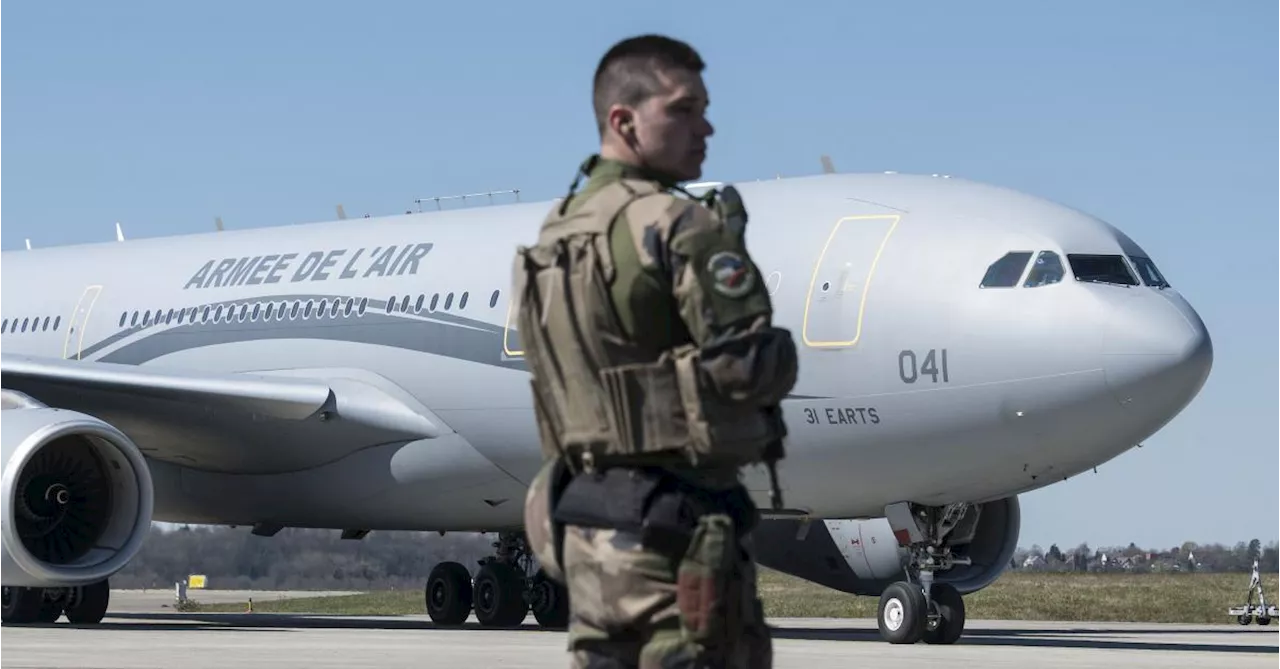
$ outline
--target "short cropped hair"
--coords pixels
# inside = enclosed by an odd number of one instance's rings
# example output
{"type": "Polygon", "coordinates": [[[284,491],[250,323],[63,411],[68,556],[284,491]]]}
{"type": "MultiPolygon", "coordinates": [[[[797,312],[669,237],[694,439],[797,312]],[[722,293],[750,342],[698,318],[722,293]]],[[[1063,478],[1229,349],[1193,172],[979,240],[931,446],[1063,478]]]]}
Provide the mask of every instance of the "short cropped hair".
{"type": "Polygon", "coordinates": [[[700,74],[706,67],[699,54],[687,43],[661,35],[647,34],[622,40],[609,49],[602,58],[595,72],[593,84],[593,105],[599,132],[602,137],[607,129],[609,108],[616,103],[631,106],[637,106],[659,91],[661,84],[658,78],[658,72],[681,69],[700,74]]]}

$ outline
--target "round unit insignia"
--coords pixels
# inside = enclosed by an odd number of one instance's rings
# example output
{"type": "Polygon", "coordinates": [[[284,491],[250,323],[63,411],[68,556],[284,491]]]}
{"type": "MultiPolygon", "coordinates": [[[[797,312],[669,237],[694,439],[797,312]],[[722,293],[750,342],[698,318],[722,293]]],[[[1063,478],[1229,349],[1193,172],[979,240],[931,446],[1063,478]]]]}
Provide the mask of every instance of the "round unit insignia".
{"type": "Polygon", "coordinates": [[[716,291],[728,297],[735,298],[745,295],[753,286],[755,276],[752,267],[742,256],[735,252],[726,250],[715,253],[708,261],[707,270],[712,278],[714,287],[716,291]]]}

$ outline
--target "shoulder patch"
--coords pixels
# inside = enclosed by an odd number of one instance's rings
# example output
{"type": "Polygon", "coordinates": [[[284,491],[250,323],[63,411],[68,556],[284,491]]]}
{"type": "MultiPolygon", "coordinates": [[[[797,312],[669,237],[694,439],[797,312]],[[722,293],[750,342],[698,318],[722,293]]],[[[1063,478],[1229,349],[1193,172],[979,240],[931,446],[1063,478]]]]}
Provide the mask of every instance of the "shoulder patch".
{"type": "Polygon", "coordinates": [[[729,250],[722,250],[713,254],[707,261],[706,270],[711,277],[715,291],[729,298],[739,298],[749,293],[754,286],[755,276],[752,265],[746,261],[744,257],[735,251],[729,250]]]}

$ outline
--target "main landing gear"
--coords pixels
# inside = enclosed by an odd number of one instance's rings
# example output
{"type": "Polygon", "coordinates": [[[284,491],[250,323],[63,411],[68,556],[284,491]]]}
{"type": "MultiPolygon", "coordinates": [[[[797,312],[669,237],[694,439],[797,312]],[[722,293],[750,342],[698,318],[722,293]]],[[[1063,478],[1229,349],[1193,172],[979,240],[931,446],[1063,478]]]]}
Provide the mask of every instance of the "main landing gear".
{"type": "Polygon", "coordinates": [[[2,586],[0,617],[5,624],[52,624],[64,615],[71,624],[98,624],[105,616],[110,596],[109,581],[103,580],[85,586],[44,588],[36,587],[2,586]]]}
{"type": "Polygon", "coordinates": [[[969,558],[952,556],[950,545],[970,540],[977,526],[979,507],[962,503],[937,508],[905,503],[898,503],[886,507],[886,515],[900,544],[909,547],[910,556],[905,565],[907,580],[893,583],[881,594],[878,610],[878,627],[883,639],[894,644],[912,644],[922,640],[931,644],[953,644],[962,636],[965,622],[965,606],[961,594],[950,583],[934,583],[935,572],[947,570],[958,564],[969,564],[969,558]]]}
{"type": "Polygon", "coordinates": [[[425,601],[428,614],[436,624],[451,626],[461,625],[473,610],[482,627],[518,627],[531,610],[541,627],[561,629],[567,626],[569,608],[566,588],[546,577],[542,570],[536,569],[534,558],[522,532],[500,532],[498,540],[494,545],[497,554],[480,561],[481,567],[473,579],[465,566],[456,562],[441,562],[432,569],[425,587],[425,601]]]}

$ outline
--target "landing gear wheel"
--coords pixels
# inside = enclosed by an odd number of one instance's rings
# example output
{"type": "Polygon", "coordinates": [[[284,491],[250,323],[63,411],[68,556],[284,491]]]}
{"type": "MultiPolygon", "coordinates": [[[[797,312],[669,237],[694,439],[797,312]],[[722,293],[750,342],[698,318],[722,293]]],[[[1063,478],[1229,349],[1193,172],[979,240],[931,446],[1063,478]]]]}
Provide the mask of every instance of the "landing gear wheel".
{"type": "Polygon", "coordinates": [[[567,627],[569,615],[568,589],[546,576],[545,572],[539,570],[534,576],[530,590],[531,598],[531,609],[537,621],[542,627],[550,629],[562,629],[567,627]]]}
{"type": "Polygon", "coordinates": [[[424,592],[426,608],[429,616],[435,624],[452,626],[461,625],[472,611],[473,592],[470,574],[464,565],[456,562],[443,562],[436,565],[430,573],[424,592]]]}
{"type": "Polygon", "coordinates": [[[927,644],[953,644],[962,636],[965,623],[965,607],[962,595],[949,583],[935,583],[930,588],[933,609],[937,614],[937,619],[927,621],[923,639],[927,644]]]}
{"type": "Polygon", "coordinates": [[[73,624],[98,624],[105,615],[109,603],[110,589],[107,579],[92,584],[71,589],[73,593],[64,610],[67,620],[73,624]]]}
{"type": "Polygon", "coordinates": [[[1237,620],[1240,625],[1245,626],[1249,625],[1252,621],[1252,616],[1246,613],[1237,616],[1237,620]]]}
{"type": "Polygon", "coordinates": [[[1258,624],[1256,625],[1265,626],[1269,625],[1271,621],[1271,617],[1261,615],[1256,617],[1255,622],[1258,624]]]}
{"type": "Polygon", "coordinates": [[[892,644],[913,644],[920,640],[925,632],[927,620],[927,604],[923,592],[919,587],[906,582],[899,581],[891,584],[881,593],[878,609],[878,626],[882,638],[892,644]]]}
{"type": "Polygon", "coordinates": [[[482,625],[488,627],[511,627],[519,625],[524,619],[528,611],[528,604],[524,597],[524,576],[512,565],[502,562],[492,561],[485,564],[480,570],[475,579],[473,605],[477,618],[482,625]]]}
{"type": "Polygon", "coordinates": [[[44,594],[42,588],[12,586],[4,586],[0,598],[2,605],[0,609],[0,619],[3,623],[26,624],[37,622],[44,600],[44,594]]]}

